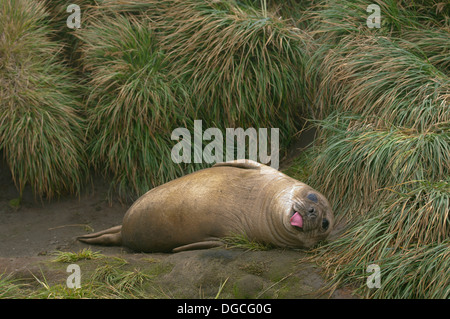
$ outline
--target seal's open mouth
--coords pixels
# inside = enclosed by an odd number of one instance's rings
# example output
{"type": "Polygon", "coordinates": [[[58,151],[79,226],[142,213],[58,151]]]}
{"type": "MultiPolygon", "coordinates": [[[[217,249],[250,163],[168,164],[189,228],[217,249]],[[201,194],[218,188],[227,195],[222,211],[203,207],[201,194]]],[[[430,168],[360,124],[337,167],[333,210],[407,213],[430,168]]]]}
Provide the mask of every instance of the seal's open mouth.
{"type": "Polygon", "coordinates": [[[292,225],[301,228],[303,227],[303,219],[301,215],[300,215],[296,210],[290,219],[291,226],[292,225]]]}

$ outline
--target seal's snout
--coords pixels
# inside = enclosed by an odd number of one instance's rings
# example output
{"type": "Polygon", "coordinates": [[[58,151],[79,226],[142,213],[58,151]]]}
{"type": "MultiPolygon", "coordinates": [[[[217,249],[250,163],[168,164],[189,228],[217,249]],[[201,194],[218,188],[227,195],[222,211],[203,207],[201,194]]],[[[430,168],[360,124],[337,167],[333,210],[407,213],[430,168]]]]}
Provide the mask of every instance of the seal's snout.
{"type": "Polygon", "coordinates": [[[311,219],[315,219],[317,216],[317,215],[316,211],[314,207],[310,207],[307,212],[307,217],[311,219]]]}
{"type": "Polygon", "coordinates": [[[331,223],[322,212],[322,210],[313,203],[307,203],[300,201],[293,205],[290,216],[290,224],[296,228],[303,231],[310,231],[317,230],[326,231],[330,227],[331,223]]]}

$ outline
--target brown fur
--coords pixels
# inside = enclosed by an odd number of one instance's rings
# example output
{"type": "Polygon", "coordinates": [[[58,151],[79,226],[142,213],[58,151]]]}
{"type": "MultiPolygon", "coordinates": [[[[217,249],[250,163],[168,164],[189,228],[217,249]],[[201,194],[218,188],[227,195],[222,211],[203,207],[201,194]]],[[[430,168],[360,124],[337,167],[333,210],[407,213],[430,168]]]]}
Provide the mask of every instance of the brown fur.
{"type": "Polygon", "coordinates": [[[334,220],[330,205],[324,196],[307,185],[289,177],[270,167],[247,160],[221,163],[174,180],[151,190],[139,198],[126,213],[122,225],[97,233],[79,237],[80,241],[91,244],[110,245],[122,245],[137,251],[150,252],[163,252],[212,247],[221,244],[220,238],[235,234],[244,234],[251,240],[272,244],[281,247],[309,247],[326,238],[333,228],[334,220]],[[289,221],[294,208],[303,215],[304,225],[302,229],[292,226],[289,221]],[[306,211],[314,206],[316,217],[309,218],[306,211]],[[319,201],[315,202],[308,199],[307,194],[315,193],[319,201]],[[323,218],[328,220],[329,224],[326,230],[321,228],[323,218]]]}

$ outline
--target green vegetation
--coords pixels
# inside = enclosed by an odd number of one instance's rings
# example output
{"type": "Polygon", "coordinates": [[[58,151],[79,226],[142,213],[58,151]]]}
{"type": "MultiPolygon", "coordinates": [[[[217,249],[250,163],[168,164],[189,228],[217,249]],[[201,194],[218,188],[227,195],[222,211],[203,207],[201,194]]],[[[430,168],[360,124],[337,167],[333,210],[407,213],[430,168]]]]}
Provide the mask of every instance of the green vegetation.
{"type": "Polygon", "coordinates": [[[92,156],[92,164],[103,173],[112,175],[113,182],[123,196],[140,195],[153,187],[182,175],[183,171],[181,167],[171,161],[170,151],[174,144],[170,139],[172,130],[178,127],[186,127],[186,110],[189,106],[188,94],[182,83],[166,72],[167,64],[164,60],[165,54],[160,48],[150,19],[140,19],[116,15],[111,16],[101,15],[79,35],[83,44],[82,51],[86,70],[90,76],[88,87],[88,101],[89,109],[88,118],[89,152],[92,156]]]}
{"type": "Polygon", "coordinates": [[[18,298],[22,297],[21,290],[22,287],[23,289],[24,284],[20,283],[19,280],[15,279],[10,275],[0,274],[0,299],[14,298],[18,298]]]}
{"type": "Polygon", "coordinates": [[[88,120],[89,152],[92,156],[92,164],[106,174],[112,174],[113,184],[123,196],[134,196],[143,194],[150,188],[206,165],[181,165],[171,162],[170,152],[175,143],[169,139],[174,128],[184,127],[193,132],[193,120],[202,119],[204,127],[216,127],[225,132],[226,127],[280,127],[281,142],[285,147],[298,127],[298,107],[302,106],[303,86],[299,79],[307,46],[307,34],[291,27],[274,17],[262,15],[260,11],[248,6],[241,8],[234,2],[213,3],[202,1],[145,1],[138,5],[112,1],[100,9],[98,14],[90,18],[89,25],[84,32],[76,33],[81,42],[82,60],[89,75],[88,94],[89,116],[88,120]]]}
{"type": "Polygon", "coordinates": [[[131,267],[125,259],[107,256],[85,249],[77,253],[65,252],[57,252],[57,258],[41,265],[45,269],[46,275],[42,269],[37,273],[30,272],[31,278],[16,279],[11,275],[0,274],[0,298],[63,299],[96,298],[168,298],[160,286],[154,282],[153,278],[171,271],[172,265],[154,259],[149,266],[146,262],[140,264],[146,270],[142,270],[138,267],[131,267]],[[50,263],[79,263],[83,269],[80,288],[69,288],[66,284],[66,272],[57,264],[53,264],[53,268],[48,268],[50,263]],[[47,272],[51,269],[54,273],[62,271],[63,276],[51,276],[47,272]]]}
{"type": "Polygon", "coordinates": [[[66,192],[78,192],[85,181],[88,167],[84,150],[85,122],[80,113],[81,105],[77,94],[80,88],[70,68],[65,65],[59,53],[62,47],[51,39],[52,33],[48,25],[48,16],[42,4],[36,1],[9,1],[0,2],[0,86],[0,150],[2,150],[13,176],[14,181],[21,195],[25,186],[30,185],[36,194],[50,198],[66,192]]]}
{"type": "Polygon", "coordinates": [[[226,247],[229,248],[238,248],[250,251],[262,251],[267,250],[271,248],[271,245],[266,244],[257,242],[250,240],[247,236],[240,234],[235,234],[223,238],[222,240],[226,247]]]}
{"type": "Polygon", "coordinates": [[[314,123],[319,127],[320,136],[313,150],[315,161],[309,165],[311,172],[307,182],[325,193],[333,205],[338,219],[347,221],[346,231],[336,240],[316,249],[313,259],[324,266],[329,277],[328,292],[345,284],[357,289],[354,291],[365,297],[382,298],[446,298],[450,297],[448,269],[450,265],[449,226],[450,126],[449,98],[450,86],[448,68],[448,40],[439,41],[449,36],[448,13],[444,4],[437,1],[387,1],[380,3],[383,27],[371,30],[364,25],[367,14],[360,15],[369,3],[362,1],[322,1],[321,5],[306,12],[311,30],[322,47],[313,54],[310,69],[315,90],[311,95],[316,106],[314,123]],[[369,264],[379,264],[381,271],[381,289],[369,289],[366,284],[368,275],[366,269],[369,264]]]}
{"type": "Polygon", "coordinates": [[[105,258],[105,256],[97,252],[93,252],[90,248],[86,249],[86,248],[77,253],[58,251],[57,250],[54,254],[55,258],[54,257],[53,262],[59,262],[72,263],[81,260],[86,259],[90,260],[91,259],[98,259],[105,258]]]}

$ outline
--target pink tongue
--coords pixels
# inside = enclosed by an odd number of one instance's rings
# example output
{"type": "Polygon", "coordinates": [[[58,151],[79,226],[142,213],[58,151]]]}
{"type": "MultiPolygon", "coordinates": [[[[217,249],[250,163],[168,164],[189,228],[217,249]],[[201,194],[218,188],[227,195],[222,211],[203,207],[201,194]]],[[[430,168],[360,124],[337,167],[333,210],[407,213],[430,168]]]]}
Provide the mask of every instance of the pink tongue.
{"type": "Polygon", "coordinates": [[[293,216],[290,219],[291,225],[299,227],[302,227],[303,225],[303,220],[301,216],[298,212],[295,212],[293,216]]]}

